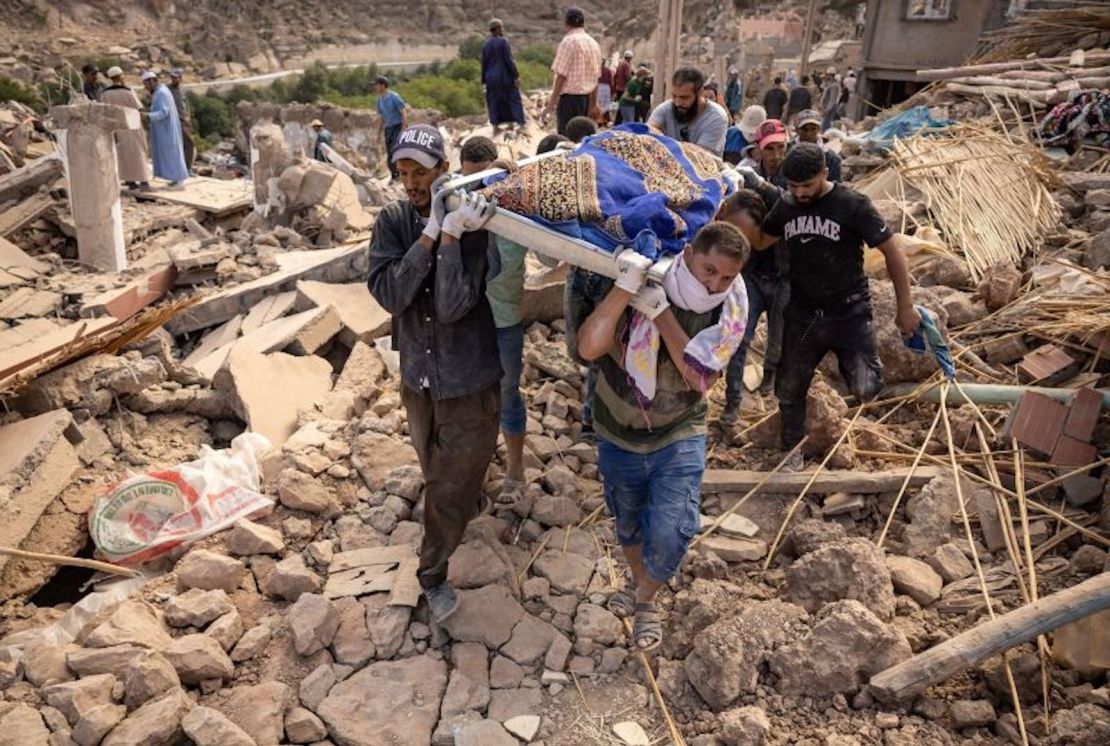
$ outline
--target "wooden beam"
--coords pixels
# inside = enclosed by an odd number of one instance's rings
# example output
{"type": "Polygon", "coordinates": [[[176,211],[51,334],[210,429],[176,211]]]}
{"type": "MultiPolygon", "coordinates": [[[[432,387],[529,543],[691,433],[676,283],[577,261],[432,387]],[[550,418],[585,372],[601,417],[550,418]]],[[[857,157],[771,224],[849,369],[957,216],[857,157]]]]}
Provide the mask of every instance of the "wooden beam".
{"type": "MultiPolygon", "coordinates": [[[[852,471],[821,471],[809,491],[818,494],[828,494],[834,492],[845,492],[859,494],[873,494],[900,489],[910,471],[907,467],[874,472],[852,471]]],[[[765,472],[749,470],[708,469],[702,478],[702,493],[740,492],[749,490],[765,479],[765,472]]],[[[778,473],[764,483],[762,491],[768,494],[797,494],[805,487],[812,474],[808,472],[778,473]]],[[[942,470],[937,467],[919,466],[913,473],[909,483],[909,487],[921,487],[940,474],[942,470]]]]}
{"type": "Polygon", "coordinates": [[[1035,639],[1041,635],[1110,607],[1110,572],[1104,572],[1081,583],[1014,610],[960,634],[926,651],[875,675],[870,681],[871,693],[883,702],[905,701],[921,694],[928,688],[1009,649],[1035,639]]]}
{"type": "Polygon", "coordinates": [[[54,199],[48,194],[39,193],[9,208],[0,210],[0,237],[6,237],[26,226],[43,215],[55,205],[54,199]]]}
{"type": "Polygon", "coordinates": [[[56,154],[32,160],[28,165],[6,174],[0,176],[0,203],[21,198],[27,194],[36,190],[42,185],[53,181],[63,174],[63,165],[60,158],[56,154]]]}

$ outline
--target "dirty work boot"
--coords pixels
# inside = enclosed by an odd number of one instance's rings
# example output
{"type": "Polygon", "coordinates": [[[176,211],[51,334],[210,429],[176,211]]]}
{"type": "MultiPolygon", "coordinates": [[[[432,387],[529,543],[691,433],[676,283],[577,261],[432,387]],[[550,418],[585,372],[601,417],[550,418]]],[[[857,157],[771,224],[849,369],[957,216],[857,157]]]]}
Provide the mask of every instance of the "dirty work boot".
{"type": "Polygon", "coordinates": [[[764,367],[763,376],[758,390],[761,395],[770,395],[774,390],[776,372],[775,368],[764,367]]]}
{"type": "Polygon", "coordinates": [[[734,403],[726,402],[725,406],[720,415],[718,420],[720,425],[725,428],[730,428],[736,425],[739,421],[739,403],[734,403]]]}
{"type": "Polygon", "coordinates": [[[428,604],[430,614],[436,623],[441,624],[447,620],[456,610],[459,604],[459,600],[455,591],[448,581],[444,582],[430,589],[424,589],[424,595],[428,604]]]}
{"type": "Polygon", "coordinates": [[[803,454],[800,449],[791,453],[779,471],[793,473],[803,471],[805,467],[803,454]]]}

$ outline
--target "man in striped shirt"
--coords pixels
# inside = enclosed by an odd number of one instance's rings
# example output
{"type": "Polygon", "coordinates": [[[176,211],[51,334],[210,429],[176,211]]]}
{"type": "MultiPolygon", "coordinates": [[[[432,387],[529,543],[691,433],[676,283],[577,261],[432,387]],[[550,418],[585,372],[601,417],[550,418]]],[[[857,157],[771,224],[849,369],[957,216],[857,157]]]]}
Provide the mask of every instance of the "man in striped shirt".
{"type": "Polygon", "coordinates": [[[551,67],[555,74],[554,88],[544,110],[545,118],[554,110],[557,116],[557,132],[564,135],[567,122],[577,116],[587,116],[596,119],[601,115],[597,102],[598,82],[601,70],[601,51],[597,41],[584,30],[585,18],[581,8],[572,7],[566,10],[565,17],[566,33],[559,45],[551,67]]]}

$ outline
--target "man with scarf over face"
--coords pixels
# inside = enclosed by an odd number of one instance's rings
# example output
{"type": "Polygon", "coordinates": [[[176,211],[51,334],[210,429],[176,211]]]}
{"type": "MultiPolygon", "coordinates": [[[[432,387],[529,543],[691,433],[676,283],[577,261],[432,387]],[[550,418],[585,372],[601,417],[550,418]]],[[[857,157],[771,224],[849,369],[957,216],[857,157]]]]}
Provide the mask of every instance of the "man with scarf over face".
{"type": "Polygon", "coordinates": [[[633,634],[635,649],[644,653],[658,647],[662,640],[661,619],[653,601],[657,590],[675,574],[699,525],[701,480],[705,467],[706,393],[742,339],[747,316],[747,301],[739,274],[750,248],[742,233],[731,224],[715,222],[705,226],[677,258],[660,286],[644,286],[649,261],[628,248],[617,256],[619,274],[612,288],[577,332],[578,355],[597,364],[598,374],[593,424],[598,437],[598,467],[604,483],[606,502],[616,521],[616,534],[631,569],[631,581],[609,599],[608,608],[619,616],[635,618],[633,634]]]}

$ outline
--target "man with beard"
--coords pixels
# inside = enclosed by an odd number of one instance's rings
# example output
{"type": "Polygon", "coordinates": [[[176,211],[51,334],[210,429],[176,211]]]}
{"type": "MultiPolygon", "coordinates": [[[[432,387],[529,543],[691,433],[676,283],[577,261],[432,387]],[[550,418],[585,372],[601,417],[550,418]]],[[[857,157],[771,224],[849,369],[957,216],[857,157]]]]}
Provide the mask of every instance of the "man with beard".
{"type": "Polygon", "coordinates": [[[369,247],[369,291],[392,316],[393,344],[400,354],[401,398],[407,411],[409,432],[425,481],[424,532],[417,575],[434,622],[441,623],[456,610],[459,601],[447,577],[449,558],[461,541],[467,524],[479,514],[482,504],[481,486],[495,449],[499,429],[501,368],[494,319],[486,293],[486,282],[499,268],[497,250],[482,227],[494,211],[480,194],[466,194],[457,210],[447,212],[444,200],[433,200],[434,183],[449,171],[443,137],[436,128],[422,124],[407,128],[397,139],[391,158],[408,197],[384,207],[377,217],[369,247]]]}
{"type": "Polygon", "coordinates": [[[648,123],[651,128],[674,139],[699,145],[720,158],[723,154],[726,133],[728,126],[728,115],[724,108],[715,102],[706,100],[700,95],[706,79],[696,68],[679,68],[672,77],[671,100],[657,106],[649,118],[648,123]]]}
{"type": "MultiPolygon", "coordinates": [[[[829,350],[836,352],[840,371],[851,392],[861,401],[872,400],[882,387],[881,364],[877,353],[868,281],[863,269],[864,243],[882,251],[897,299],[894,322],[903,335],[910,336],[921,322],[910,295],[910,278],[902,248],[867,196],[829,180],[824,153],[815,143],[800,143],[787,153],[781,169],[790,190],[772,208],[762,223],[762,236],[752,248],[762,251],[784,238],[789,258],[790,301],[786,309],[782,360],[776,383],[782,424],[781,441],[784,451],[789,451],[805,436],[806,396],[817,365],[829,350]]],[[[802,467],[801,453],[797,451],[783,468],[796,471],[802,467]]]]}

